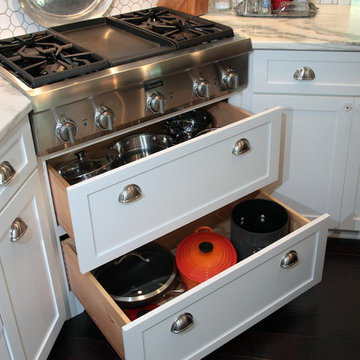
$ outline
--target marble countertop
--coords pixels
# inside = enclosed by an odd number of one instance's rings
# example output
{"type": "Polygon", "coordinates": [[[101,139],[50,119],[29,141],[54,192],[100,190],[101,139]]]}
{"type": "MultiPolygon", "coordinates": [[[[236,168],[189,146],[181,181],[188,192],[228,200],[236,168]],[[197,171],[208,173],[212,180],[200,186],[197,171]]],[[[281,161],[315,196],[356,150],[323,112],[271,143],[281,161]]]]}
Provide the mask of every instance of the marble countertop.
{"type": "Polygon", "coordinates": [[[304,50],[358,51],[360,51],[360,0],[353,0],[353,5],[317,5],[318,11],[315,17],[309,18],[244,17],[236,15],[235,11],[212,13],[207,13],[204,18],[221,23],[232,27],[237,35],[251,38],[254,49],[304,50]]]}
{"type": "Polygon", "coordinates": [[[0,122],[0,140],[6,136],[12,128],[16,126],[19,121],[31,111],[31,104],[30,100],[11,85],[4,79],[0,75],[0,115],[1,113],[0,122]]]}

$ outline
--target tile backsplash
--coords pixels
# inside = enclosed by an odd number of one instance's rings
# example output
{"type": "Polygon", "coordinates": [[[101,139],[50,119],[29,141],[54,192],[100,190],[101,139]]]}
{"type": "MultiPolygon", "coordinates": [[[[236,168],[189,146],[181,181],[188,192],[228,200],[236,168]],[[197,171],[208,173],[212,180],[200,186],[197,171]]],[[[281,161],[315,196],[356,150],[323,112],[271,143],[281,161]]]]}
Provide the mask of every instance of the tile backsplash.
{"type": "MultiPolygon", "coordinates": [[[[39,31],[44,29],[43,27],[35,22],[26,14],[20,6],[18,0],[0,0],[0,40],[18,35],[39,31]]],[[[154,6],[156,6],[157,0],[114,0],[111,5],[107,13],[111,15],[128,12],[136,10],[148,8],[154,6]]]]}
{"type": "MultiPolygon", "coordinates": [[[[35,22],[26,14],[24,12],[20,6],[18,0],[0,0],[0,40],[18,35],[39,31],[43,29],[43,27],[35,22]]],[[[157,0],[114,0],[107,13],[108,14],[112,15],[156,6],[157,0]]],[[[316,3],[323,4],[350,4],[352,0],[316,0],[316,3]]]]}

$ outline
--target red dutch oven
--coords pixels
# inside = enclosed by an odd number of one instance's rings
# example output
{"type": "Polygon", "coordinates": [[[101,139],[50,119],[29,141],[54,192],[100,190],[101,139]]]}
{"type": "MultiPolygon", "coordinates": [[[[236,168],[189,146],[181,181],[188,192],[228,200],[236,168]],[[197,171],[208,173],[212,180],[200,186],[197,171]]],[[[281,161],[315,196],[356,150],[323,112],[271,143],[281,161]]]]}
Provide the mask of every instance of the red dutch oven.
{"type": "Polygon", "coordinates": [[[189,289],[230,267],[237,262],[237,256],[235,248],[229,240],[223,236],[215,232],[209,227],[204,226],[196,229],[194,233],[182,240],[177,249],[175,258],[177,267],[181,278],[188,290],[189,289]]]}

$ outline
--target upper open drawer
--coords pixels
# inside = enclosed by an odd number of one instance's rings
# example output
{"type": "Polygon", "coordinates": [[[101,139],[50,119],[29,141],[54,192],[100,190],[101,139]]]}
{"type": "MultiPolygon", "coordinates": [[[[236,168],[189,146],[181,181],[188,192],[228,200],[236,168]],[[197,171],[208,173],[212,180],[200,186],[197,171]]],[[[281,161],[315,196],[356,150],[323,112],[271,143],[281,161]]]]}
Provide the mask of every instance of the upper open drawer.
{"type": "Polygon", "coordinates": [[[214,131],[182,143],[129,164],[125,165],[71,186],[54,170],[53,163],[49,164],[49,175],[54,203],[59,224],[75,239],[81,272],[86,272],[95,268],[144,244],[270,183],[277,180],[280,142],[280,114],[279,109],[272,110],[253,116],[246,115],[240,110],[226,103],[219,103],[206,110],[211,112],[217,124],[222,127],[214,131]],[[128,188],[135,185],[141,193],[140,199],[122,204],[121,196],[128,188]],[[247,151],[236,155],[234,149],[243,138],[248,145],[247,151]]]}

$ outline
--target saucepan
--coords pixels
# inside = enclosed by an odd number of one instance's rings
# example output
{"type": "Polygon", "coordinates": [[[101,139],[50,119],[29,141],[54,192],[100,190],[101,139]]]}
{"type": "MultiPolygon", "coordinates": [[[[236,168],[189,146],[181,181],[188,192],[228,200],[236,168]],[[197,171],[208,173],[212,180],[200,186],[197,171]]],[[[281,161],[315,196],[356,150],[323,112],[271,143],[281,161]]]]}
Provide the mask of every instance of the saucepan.
{"type": "Polygon", "coordinates": [[[129,163],[147,156],[159,151],[163,150],[175,144],[174,140],[171,136],[163,134],[147,133],[143,133],[141,134],[135,134],[122,139],[115,143],[111,148],[118,151],[118,156],[116,160],[116,165],[123,165],[129,163]]]}

